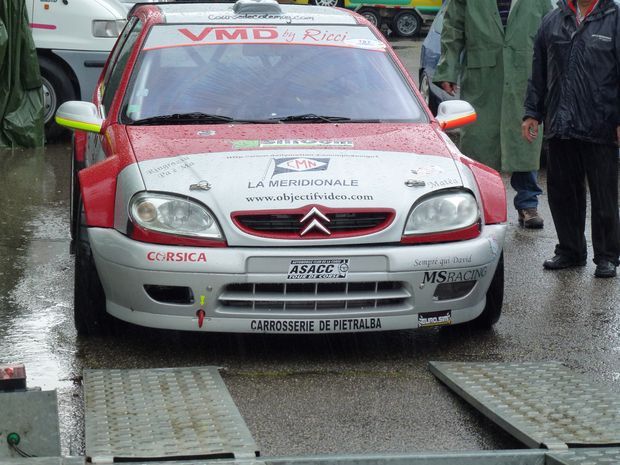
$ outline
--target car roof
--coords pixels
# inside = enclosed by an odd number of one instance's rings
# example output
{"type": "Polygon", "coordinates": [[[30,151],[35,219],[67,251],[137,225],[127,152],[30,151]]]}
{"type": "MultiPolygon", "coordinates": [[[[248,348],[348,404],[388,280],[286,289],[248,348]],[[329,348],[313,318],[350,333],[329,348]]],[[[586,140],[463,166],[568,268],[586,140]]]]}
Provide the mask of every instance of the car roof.
{"type": "MultiPolygon", "coordinates": [[[[346,10],[327,7],[302,5],[282,4],[268,0],[241,0],[234,3],[187,2],[159,3],[155,4],[163,16],[163,22],[170,24],[189,24],[193,23],[206,24],[212,23],[217,24],[227,23],[272,24],[330,24],[353,25],[358,24],[357,19],[346,10]]],[[[140,5],[136,5],[130,15],[139,9],[140,5]]],[[[145,5],[154,6],[150,3],[145,5]]]]}

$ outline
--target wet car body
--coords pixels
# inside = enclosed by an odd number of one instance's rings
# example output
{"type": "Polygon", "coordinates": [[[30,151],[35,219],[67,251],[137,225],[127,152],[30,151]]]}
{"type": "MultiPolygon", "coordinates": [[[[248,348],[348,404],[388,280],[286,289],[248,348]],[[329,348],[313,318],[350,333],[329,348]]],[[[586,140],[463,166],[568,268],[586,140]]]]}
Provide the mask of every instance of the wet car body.
{"type": "Polygon", "coordinates": [[[59,122],[89,131],[76,133],[74,151],[78,169],[74,215],[76,254],[76,325],[80,333],[91,334],[110,330],[112,316],[141,326],[182,330],[228,332],[323,333],[405,329],[475,321],[489,327],[499,318],[503,288],[502,247],[506,228],[505,193],[498,173],[461,155],[420,100],[414,84],[380,33],[361,17],[348,11],[317,7],[261,5],[243,0],[237,4],[162,4],[136,7],[103,73],[92,109],[93,126],[71,123],[70,112],[58,112],[59,122]],[[352,88],[338,66],[360,72],[360,88],[352,88]],[[203,114],[196,101],[208,102],[209,111],[203,114]],[[374,103],[369,103],[370,90],[374,90],[374,103]],[[329,80],[316,84],[317,75],[329,80]],[[384,86],[395,95],[382,94],[384,86]]]}

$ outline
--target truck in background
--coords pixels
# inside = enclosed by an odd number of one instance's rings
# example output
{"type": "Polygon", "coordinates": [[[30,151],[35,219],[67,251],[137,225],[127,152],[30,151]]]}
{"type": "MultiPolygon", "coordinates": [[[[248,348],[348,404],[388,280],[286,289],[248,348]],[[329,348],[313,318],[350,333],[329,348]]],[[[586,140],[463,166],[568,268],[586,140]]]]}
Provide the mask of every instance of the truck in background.
{"type": "Polygon", "coordinates": [[[424,23],[432,20],[442,6],[442,0],[382,0],[375,2],[369,2],[369,0],[344,0],[344,6],[355,11],[363,16],[379,29],[381,30],[384,25],[388,27],[395,35],[402,37],[413,37],[419,34],[424,23]]]}
{"type": "Polygon", "coordinates": [[[43,83],[45,131],[47,140],[57,139],[65,130],[56,124],[53,117],[60,104],[69,100],[90,100],[94,89],[109,53],[126,22],[127,6],[117,0],[26,0],[33,38],[36,46],[43,83]]]}
{"type": "Polygon", "coordinates": [[[433,19],[442,6],[442,0],[379,0],[375,1],[369,0],[279,0],[283,3],[312,4],[331,7],[344,7],[355,11],[363,16],[379,29],[386,25],[395,35],[402,37],[412,37],[419,34],[424,23],[433,19]]]}

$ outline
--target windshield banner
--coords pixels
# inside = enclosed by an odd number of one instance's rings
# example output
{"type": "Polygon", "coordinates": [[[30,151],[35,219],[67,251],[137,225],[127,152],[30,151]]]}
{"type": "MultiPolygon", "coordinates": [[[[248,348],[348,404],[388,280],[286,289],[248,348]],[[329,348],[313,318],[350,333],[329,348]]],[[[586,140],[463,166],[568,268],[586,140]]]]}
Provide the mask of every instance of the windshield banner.
{"type": "Polygon", "coordinates": [[[249,26],[235,25],[216,26],[212,25],[162,25],[153,27],[143,49],[147,50],[183,46],[232,43],[244,44],[250,43],[312,45],[335,46],[357,48],[373,50],[385,50],[385,44],[375,36],[369,28],[361,26],[326,25],[308,26],[293,26],[253,25],[249,26]]]}

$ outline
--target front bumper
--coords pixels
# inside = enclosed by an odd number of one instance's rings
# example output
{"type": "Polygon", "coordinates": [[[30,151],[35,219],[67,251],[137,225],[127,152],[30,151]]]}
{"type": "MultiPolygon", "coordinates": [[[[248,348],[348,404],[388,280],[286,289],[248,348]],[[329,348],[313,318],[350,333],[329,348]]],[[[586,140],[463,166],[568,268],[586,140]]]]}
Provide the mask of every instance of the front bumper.
{"type": "Polygon", "coordinates": [[[443,244],[379,246],[254,248],[203,248],[167,246],[137,242],[112,229],[90,228],[89,235],[97,269],[106,295],[108,312],[119,319],[143,326],[180,330],[249,333],[328,333],[407,329],[440,324],[457,324],[475,319],[484,309],[487,291],[500,258],[506,225],[485,226],[481,236],[473,240],[443,244]],[[147,293],[144,286],[178,286],[191,289],[192,300],[182,304],[157,301],[147,293]],[[439,301],[435,296],[438,285],[475,280],[472,290],[461,298],[439,301]],[[318,264],[315,275],[301,273],[301,264],[318,264]],[[204,310],[204,320],[200,328],[198,313],[204,310]],[[330,269],[319,264],[337,264],[330,269]]]}

